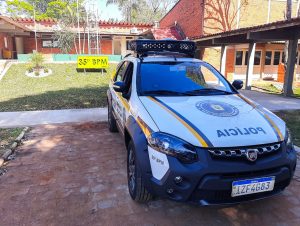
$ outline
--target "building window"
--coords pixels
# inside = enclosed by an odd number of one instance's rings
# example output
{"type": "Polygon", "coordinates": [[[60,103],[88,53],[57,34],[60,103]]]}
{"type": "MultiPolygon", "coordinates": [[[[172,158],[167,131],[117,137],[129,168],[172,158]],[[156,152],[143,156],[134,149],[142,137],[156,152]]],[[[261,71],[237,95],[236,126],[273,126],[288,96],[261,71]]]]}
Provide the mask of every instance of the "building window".
{"type": "Polygon", "coordinates": [[[281,55],[280,51],[275,51],[274,54],[273,65],[279,65],[280,61],[280,55],[281,55]]]}
{"type": "Polygon", "coordinates": [[[245,55],[244,65],[248,65],[249,58],[248,51],[247,52],[246,50],[245,55]]]}
{"type": "Polygon", "coordinates": [[[42,48],[58,48],[58,41],[56,40],[42,40],[42,48]]]}
{"type": "Polygon", "coordinates": [[[261,63],[261,51],[255,51],[254,61],[254,65],[260,65],[261,63]]]}
{"type": "MultiPolygon", "coordinates": [[[[260,65],[261,59],[261,51],[255,51],[254,61],[254,65],[260,65]]],[[[248,56],[249,58],[248,53],[248,51],[246,51],[245,56],[244,65],[248,65],[248,60],[249,62],[248,56]]]]}
{"type": "Polygon", "coordinates": [[[243,57],[243,51],[236,51],[235,58],[235,65],[242,65],[243,57]]]}
{"type": "Polygon", "coordinates": [[[266,51],[265,60],[265,65],[271,65],[272,55],[272,51],[266,51]]]}
{"type": "Polygon", "coordinates": [[[283,50],[282,55],[281,62],[284,63],[285,61],[285,52],[283,50]]]}

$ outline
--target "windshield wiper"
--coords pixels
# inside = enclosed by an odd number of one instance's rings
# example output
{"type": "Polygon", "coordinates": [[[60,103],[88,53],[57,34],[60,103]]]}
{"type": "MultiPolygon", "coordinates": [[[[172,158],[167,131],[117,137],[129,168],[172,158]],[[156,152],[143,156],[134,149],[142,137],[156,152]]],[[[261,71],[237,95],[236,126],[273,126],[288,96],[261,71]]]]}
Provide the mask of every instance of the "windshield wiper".
{"type": "Polygon", "coordinates": [[[213,88],[205,88],[201,89],[198,89],[185,92],[189,94],[195,94],[193,95],[197,94],[210,93],[214,93],[229,94],[233,94],[233,92],[225,91],[226,90],[221,90],[213,88]]]}
{"type": "Polygon", "coordinates": [[[145,91],[141,93],[144,95],[152,95],[150,94],[157,95],[168,95],[173,96],[171,95],[180,96],[194,96],[194,94],[192,93],[186,92],[182,92],[167,90],[153,90],[151,91],[145,91]]]}

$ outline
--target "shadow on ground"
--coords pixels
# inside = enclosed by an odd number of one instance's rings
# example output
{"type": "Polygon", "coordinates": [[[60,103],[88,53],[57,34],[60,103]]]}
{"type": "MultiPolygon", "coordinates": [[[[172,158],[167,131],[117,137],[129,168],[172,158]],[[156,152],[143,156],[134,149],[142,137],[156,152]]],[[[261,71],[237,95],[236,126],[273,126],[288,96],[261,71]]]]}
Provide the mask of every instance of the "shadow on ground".
{"type": "Polygon", "coordinates": [[[264,200],[227,207],[201,207],[164,200],[158,200],[152,201],[147,204],[137,204],[130,199],[127,188],[126,163],[126,153],[122,139],[119,135],[109,133],[105,123],[87,123],[85,124],[50,125],[34,127],[30,132],[24,144],[18,150],[16,159],[10,162],[7,168],[8,172],[0,178],[0,213],[1,225],[129,225],[253,225],[299,225],[300,219],[300,183],[294,180],[291,185],[282,195],[264,200]]]}

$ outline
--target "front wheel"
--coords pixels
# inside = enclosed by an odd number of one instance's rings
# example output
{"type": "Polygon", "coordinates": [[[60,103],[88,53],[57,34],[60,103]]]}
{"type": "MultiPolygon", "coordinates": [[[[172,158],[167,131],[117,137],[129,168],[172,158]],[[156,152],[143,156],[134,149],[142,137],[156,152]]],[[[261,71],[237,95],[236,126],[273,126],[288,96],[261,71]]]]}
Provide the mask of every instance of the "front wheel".
{"type": "Polygon", "coordinates": [[[109,131],[114,133],[119,131],[118,130],[116,123],[116,120],[114,116],[112,111],[112,107],[109,103],[109,100],[108,102],[108,123],[109,131]]]}
{"type": "Polygon", "coordinates": [[[141,175],[141,173],[136,163],[136,158],[134,146],[132,142],[133,141],[130,141],[128,147],[127,168],[128,183],[128,187],[130,195],[133,200],[138,202],[143,203],[147,202],[152,199],[152,195],[148,192],[144,186],[141,175]]]}

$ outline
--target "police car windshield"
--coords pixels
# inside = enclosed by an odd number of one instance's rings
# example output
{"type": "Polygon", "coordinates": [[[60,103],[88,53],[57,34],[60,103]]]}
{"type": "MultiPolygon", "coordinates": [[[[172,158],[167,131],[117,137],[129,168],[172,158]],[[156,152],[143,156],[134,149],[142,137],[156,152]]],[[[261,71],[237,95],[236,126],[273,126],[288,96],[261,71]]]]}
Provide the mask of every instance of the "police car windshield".
{"type": "Polygon", "coordinates": [[[140,77],[140,91],[141,95],[181,96],[188,95],[226,95],[235,93],[225,79],[209,64],[202,62],[144,62],[141,64],[140,77]]]}

